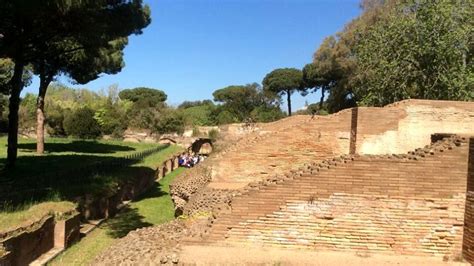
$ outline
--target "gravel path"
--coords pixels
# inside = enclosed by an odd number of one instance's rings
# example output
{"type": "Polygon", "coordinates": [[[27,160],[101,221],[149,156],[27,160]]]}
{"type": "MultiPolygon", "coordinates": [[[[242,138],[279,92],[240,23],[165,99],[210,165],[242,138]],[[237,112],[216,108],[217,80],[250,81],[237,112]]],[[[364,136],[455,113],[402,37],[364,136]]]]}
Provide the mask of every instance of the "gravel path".
{"type": "Polygon", "coordinates": [[[441,257],[422,257],[416,256],[369,254],[322,251],[298,250],[291,249],[265,248],[245,245],[228,247],[218,246],[204,246],[190,245],[188,246],[183,246],[180,256],[180,264],[189,265],[314,265],[318,266],[335,265],[367,266],[369,265],[386,266],[391,265],[424,266],[469,265],[468,263],[452,262],[443,262],[441,257]]]}
{"type": "Polygon", "coordinates": [[[95,265],[131,265],[158,264],[163,263],[172,264],[178,262],[178,244],[180,239],[189,233],[182,221],[174,220],[173,222],[162,224],[164,225],[143,228],[131,232],[125,237],[119,240],[96,258],[92,264],[95,265]]]}

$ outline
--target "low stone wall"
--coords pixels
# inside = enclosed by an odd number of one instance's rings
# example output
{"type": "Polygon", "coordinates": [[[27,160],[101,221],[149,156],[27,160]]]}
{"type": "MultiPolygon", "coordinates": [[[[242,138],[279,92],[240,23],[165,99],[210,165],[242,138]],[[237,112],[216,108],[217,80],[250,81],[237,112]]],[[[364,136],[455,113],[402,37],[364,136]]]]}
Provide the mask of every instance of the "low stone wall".
{"type": "Polygon", "coordinates": [[[67,247],[79,239],[79,217],[78,213],[73,212],[70,214],[66,214],[66,217],[61,217],[50,215],[46,216],[32,224],[28,228],[24,228],[19,232],[8,237],[0,240],[0,245],[4,250],[4,254],[0,258],[0,265],[27,265],[54,247],[67,247]]]}
{"type": "Polygon", "coordinates": [[[55,228],[54,247],[67,248],[80,238],[80,214],[78,213],[67,219],[59,220],[56,221],[55,228]]]}
{"type": "Polygon", "coordinates": [[[219,208],[229,209],[228,208],[233,196],[235,195],[235,191],[229,190],[215,189],[207,187],[204,187],[194,194],[182,208],[182,213],[187,216],[192,216],[196,214],[203,213],[212,213],[218,211],[223,211],[219,208]]]}
{"type": "Polygon", "coordinates": [[[156,173],[151,174],[144,171],[137,174],[137,176],[121,185],[117,192],[111,195],[106,196],[87,194],[83,196],[75,198],[74,201],[78,203],[78,211],[80,212],[82,220],[95,220],[113,217],[118,211],[118,206],[125,201],[132,200],[139,195],[151,188],[156,180],[156,173]]]}
{"type": "Polygon", "coordinates": [[[39,228],[29,231],[25,231],[17,235],[4,240],[2,244],[10,254],[10,261],[6,264],[15,265],[26,265],[54,247],[54,229],[55,225],[53,216],[47,216],[38,222],[39,228]]]}
{"type": "Polygon", "coordinates": [[[160,180],[169,173],[173,171],[178,168],[179,168],[179,161],[178,163],[179,158],[179,154],[175,154],[165,161],[159,166],[156,169],[156,174],[155,176],[157,180],[160,180]]]}
{"type": "Polygon", "coordinates": [[[187,203],[190,199],[192,195],[196,193],[206,186],[211,180],[211,176],[209,170],[207,166],[207,162],[205,161],[186,172],[176,179],[170,184],[170,192],[175,208],[175,216],[178,216],[184,213],[184,209],[187,203]]]}
{"type": "MultiPolygon", "coordinates": [[[[26,228],[21,228],[10,234],[4,234],[2,239],[0,234],[0,265],[26,265],[39,257],[54,247],[66,248],[79,239],[80,233],[80,223],[81,221],[102,219],[112,217],[118,212],[118,207],[125,201],[132,200],[152,187],[159,176],[159,168],[154,174],[144,170],[139,172],[135,177],[122,184],[116,193],[109,195],[97,195],[87,194],[72,200],[78,204],[76,213],[65,214],[67,218],[56,217],[49,215],[26,228]]],[[[171,170],[170,161],[175,159],[175,156],[165,162],[171,170]]],[[[57,214],[61,216],[64,214],[57,214]]]]}

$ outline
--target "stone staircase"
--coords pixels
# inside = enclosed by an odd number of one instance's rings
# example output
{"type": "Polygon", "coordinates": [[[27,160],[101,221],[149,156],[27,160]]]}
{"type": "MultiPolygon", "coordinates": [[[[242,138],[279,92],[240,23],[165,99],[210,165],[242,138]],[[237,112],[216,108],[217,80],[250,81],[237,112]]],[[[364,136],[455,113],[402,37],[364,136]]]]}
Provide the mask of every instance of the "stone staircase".
{"type": "MultiPolygon", "coordinates": [[[[223,244],[241,243],[283,247],[322,248],[341,250],[365,250],[393,252],[403,254],[457,256],[461,248],[467,173],[468,140],[458,137],[452,137],[403,155],[390,155],[342,156],[320,162],[316,161],[271,182],[266,181],[250,184],[241,195],[234,197],[231,203],[231,213],[221,215],[215,220],[206,243],[223,244]]],[[[259,149],[270,143],[258,143],[259,149]]],[[[317,158],[315,153],[310,158],[317,158]]],[[[256,154],[257,161],[261,158],[256,154]]]]}

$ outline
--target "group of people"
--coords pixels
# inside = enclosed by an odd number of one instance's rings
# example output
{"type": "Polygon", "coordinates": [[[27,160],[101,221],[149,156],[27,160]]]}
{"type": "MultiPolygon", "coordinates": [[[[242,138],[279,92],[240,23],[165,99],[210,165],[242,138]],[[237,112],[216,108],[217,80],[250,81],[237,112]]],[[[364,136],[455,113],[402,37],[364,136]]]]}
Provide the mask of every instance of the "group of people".
{"type": "Polygon", "coordinates": [[[178,159],[179,166],[190,168],[203,161],[204,161],[205,157],[203,155],[193,154],[188,154],[184,153],[180,155],[178,159]]]}

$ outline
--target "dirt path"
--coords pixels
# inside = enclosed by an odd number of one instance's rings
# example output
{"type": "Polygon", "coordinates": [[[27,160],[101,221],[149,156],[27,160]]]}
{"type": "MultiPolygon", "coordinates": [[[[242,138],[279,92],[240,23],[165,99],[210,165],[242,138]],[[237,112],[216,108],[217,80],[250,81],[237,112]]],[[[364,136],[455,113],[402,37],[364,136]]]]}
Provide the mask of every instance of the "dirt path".
{"type": "Polygon", "coordinates": [[[379,266],[394,265],[430,266],[445,265],[469,265],[468,263],[452,262],[443,262],[441,257],[431,257],[383,255],[377,254],[359,254],[347,252],[314,251],[256,247],[252,246],[227,247],[217,246],[202,246],[190,245],[188,246],[183,246],[180,256],[180,264],[189,265],[317,265],[323,266],[332,265],[343,265],[362,266],[375,265],[379,266]]]}

